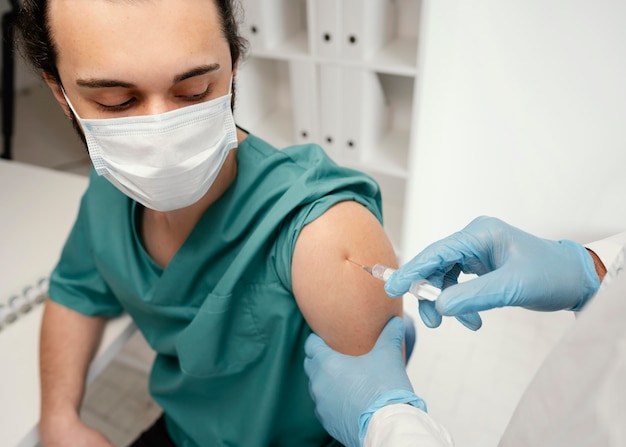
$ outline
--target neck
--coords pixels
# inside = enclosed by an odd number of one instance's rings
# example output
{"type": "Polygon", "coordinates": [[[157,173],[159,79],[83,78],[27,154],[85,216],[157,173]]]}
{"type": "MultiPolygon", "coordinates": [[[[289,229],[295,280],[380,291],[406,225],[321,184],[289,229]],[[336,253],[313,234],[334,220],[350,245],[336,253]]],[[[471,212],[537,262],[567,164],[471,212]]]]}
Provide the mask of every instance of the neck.
{"type": "MultiPolygon", "coordinates": [[[[208,210],[226,191],[233,183],[237,175],[236,149],[229,153],[215,181],[209,190],[199,201],[188,207],[166,212],[158,212],[144,207],[140,227],[141,236],[148,252],[159,265],[165,268],[171,259],[180,248],[201,218],[208,210]]],[[[246,134],[240,131],[239,138],[239,144],[245,138],[246,134]]]]}

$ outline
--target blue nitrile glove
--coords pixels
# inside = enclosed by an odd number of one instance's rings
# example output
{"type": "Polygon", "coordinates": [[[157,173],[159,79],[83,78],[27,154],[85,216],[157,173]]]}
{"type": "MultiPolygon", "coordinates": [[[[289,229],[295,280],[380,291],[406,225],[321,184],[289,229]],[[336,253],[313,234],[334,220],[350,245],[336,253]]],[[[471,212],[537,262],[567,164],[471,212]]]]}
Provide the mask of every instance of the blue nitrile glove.
{"type": "Polygon", "coordinates": [[[554,311],[564,309],[579,310],[598,289],[600,282],[591,256],[584,247],[570,240],[554,241],[539,238],[507,224],[496,218],[479,217],[462,230],[429,246],[414,258],[395,272],[386,282],[385,289],[390,296],[399,296],[407,291],[412,280],[427,279],[435,285],[444,289],[436,302],[420,301],[420,314],[426,326],[437,327],[441,321],[441,315],[457,316],[498,307],[517,306],[539,311],[554,311]],[[461,272],[479,275],[479,277],[457,284],[458,277],[461,272]]]}
{"type": "Polygon", "coordinates": [[[387,405],[401,403],[407,403],[426,411],[426,404],[414,393],[406,372],[401,350],[405,326],[400,318],[394,317],[387,323],[373,349],[367,354],[360,356],[350,356],[338,353],[327,346],[321,338],[314,334],[309,335],[305,345],[306,358],[303,366],[310,380],[310,393],[316,404],[316,414],[328,433],[346,446],[353,447],[361,446],[371,417],[375,411],[387,405]]]}

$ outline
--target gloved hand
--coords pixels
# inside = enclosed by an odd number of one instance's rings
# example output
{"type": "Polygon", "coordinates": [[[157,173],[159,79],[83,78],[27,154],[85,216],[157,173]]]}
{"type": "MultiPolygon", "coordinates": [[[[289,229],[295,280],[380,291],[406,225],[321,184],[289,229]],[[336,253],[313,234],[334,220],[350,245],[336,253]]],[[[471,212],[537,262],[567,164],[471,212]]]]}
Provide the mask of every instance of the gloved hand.
{"type": "Polygon", "coordinates": [[[390,296],[400,296],[408,290],[411,280],[426,279],[444,290],[435,302],[420,301],[419,310],[424,323],[430,327],[437,327],[441,322],[441,315],[458,316],[498,307],[517,306],[540,311],[554,311],[564,309],[579,310],[598,289],[600,282],[591,256],[584,247],[570,240],[554,241],[539,238],[511,226],[495,218],[479,217],[462,230],[429,246],[414,258],[395,272],[386,282],[385,289],[390,296]],[[458,277],[461,272],[479,275],[479,277],[457,284],[458,277]]]}
{"type": "Polygon", "coordinates": [[[375,411],[389,404],[408,403],[426,411],[426,404],[414,393],[406,372],[401,350],[404,331],[404,325],[400,318],[394,317],[387,323],[373,349],[367,354],[360,356],[349,356],[338,353],[327,346],[321,338],[314,334],[310,335],[305,344],[306,359],[303,366],[310,380],[310,392],[316,404],[316,413],[324,428],[336,439],[348,447],[361,446],[371,417],[375,411]]]}

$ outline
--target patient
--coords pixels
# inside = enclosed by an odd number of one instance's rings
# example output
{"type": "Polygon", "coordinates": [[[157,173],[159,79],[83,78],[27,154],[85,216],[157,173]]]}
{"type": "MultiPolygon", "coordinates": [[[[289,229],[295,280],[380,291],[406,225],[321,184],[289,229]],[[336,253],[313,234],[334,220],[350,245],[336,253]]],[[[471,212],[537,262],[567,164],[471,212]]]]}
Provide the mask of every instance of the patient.
{"type": "Polygon", "coordinates": [[[40,360],[42,397],[39,431],[45,446],[111,446],[105,436],[82,423],[79,414],[88,365],[97,347],[106,319],[127,311],[157,354],[150,377],[150,392],[165,414],[132,445],[228,446],[336,446],[316,418],[303,367],[304,341],[313,330],[336,350],[357,356],[370,350],[387,320],[402,313],[402,301],[387,298],[380,283],[346,260],[396,266],[395,254],[381,227],[380,189],[369,176],[334,165],[319,147],[311,145],[280,149],[235,126],[232,115],[238,64],[245,46],[238,34],[233,0],[24,0],[19,25],[23,51],[43,77],[88,148],[94,167],[76,221],[52,276],[42,327],[40,360]]]}

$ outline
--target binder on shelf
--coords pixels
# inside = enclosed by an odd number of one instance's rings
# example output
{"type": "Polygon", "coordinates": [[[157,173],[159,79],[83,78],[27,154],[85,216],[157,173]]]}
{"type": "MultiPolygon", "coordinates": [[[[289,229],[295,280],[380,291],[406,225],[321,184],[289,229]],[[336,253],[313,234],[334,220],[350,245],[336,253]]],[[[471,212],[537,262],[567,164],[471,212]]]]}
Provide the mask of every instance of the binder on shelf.
{"type": "Polygon", "coordinates": [[[369,59],[378,66],[385,67],[386,72],[410,76],[415,76],[417,60],[417,37],[419,33],[421,4],[423,0],[394,0],[386,12],[387,21],[384,25],[387,29],[382,42],[369,59]]]}
{"type": "Polygon", "coordinates": [[[340,49],[341,58],[352,59],[367,59],[384,46],[386,42],[390,40],[392,35],[393,18],[395,9],[393,3],[388,0],[341,0],[341,31],[342,35],[340,49]]]}
{"type": "MultiPolygon", "coordinates": [[[[368,70],[347,67],[342,69],[342,101],[341,115],[343,119],[342,127],[341,158],[349,163],[366,163],[368,156],[375,148],[389,125],[388,109],[383,89],[377,74],[368,70]]],[[[366,164],[362,167],[367,168],[366,164]]]]}
{"type": "Polygon", "coordinates": [[[365,71],[355,68],[342,68],[341,73],[341,91],[342,95],[341,104],[341,115],[342,119],[341,128],[340,157],[342,161],[354,163],[360,159],[360,154],[364,142],[362,138],[362,129],[364,109],[363,94],[365,71]]]}
{"type": "Polygon", "coordinates": [[[306,26],[306,0],[241,0],[244,13],[244,19],[242,29],[242,34],[249,41],[252,51],[261,51],[270,50],[284,43],[289,39],[305,30],[306,26]]]}
{"type": "Polygon", "coordinates": [[[363,48],[366,37],[364,30],[365,23],[364,4],[369,0],[342,0],[342,13],[341,11],[342,24],[341,57],[348,59],[361,59],[364,57],[363,48]]]}
{"type": "MultiPolygon", "coordinates": [[[[293,41],[296,47],[299,47],[298,39],[302,36],[306,36],[307,32],[307,27],[308,23],[307,16],[307,0],[276,0],[280,3],[279,7],[282,11],[282,14],[275,13],[273,17],[276,22],[270,25],[276,27],[279,31],[276,42],[271,42],[273,47],[282,43],[288,40],[293,41]]],[[[298,51],[308,52],[307,44],[302,48],[298,48],[298,51]]],[[[302,39],[306,43],[306,37],[302,39]]]]}
{"type": "Polygon", "coordinates": [[[296,142],[300,144],[311,143],[319,143],[318,118],[318,93],[317,70],[314,62],[303,60],[294,60],[289,63],[291,94],[293,109],[294,131],[294,138],[296,142]]]}
{"type": "Polygon", "coordinates": [[[267,31],[263,20],[265,1],[261,0],[241,0],[241,4],[243,11],[242,35],[248,40],[251,49],[266,49],[264,38],[267,31]]]}
{"type": "Polygon", "coordinates": [[[320,144],[335,161],[339,161],[339,142],[341,135],[341,71],[340,67],[333,65],[320,64],[319,69],[319,85],[320,89],[319,94],[320,105],[319,110],[320,136],[320,144]]]}
{"type": "Polygon", "coordinates": [[[342,3],[340,0],[309,0],[308,5],[308,10],[311,21],[310,36],[310,40],[312,47],[312,51],[317,57],[337,59],[340,54],[341,21],[342,3]]]}

